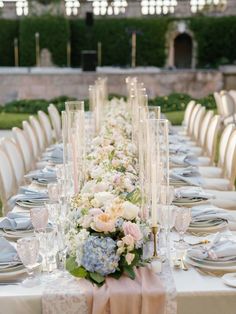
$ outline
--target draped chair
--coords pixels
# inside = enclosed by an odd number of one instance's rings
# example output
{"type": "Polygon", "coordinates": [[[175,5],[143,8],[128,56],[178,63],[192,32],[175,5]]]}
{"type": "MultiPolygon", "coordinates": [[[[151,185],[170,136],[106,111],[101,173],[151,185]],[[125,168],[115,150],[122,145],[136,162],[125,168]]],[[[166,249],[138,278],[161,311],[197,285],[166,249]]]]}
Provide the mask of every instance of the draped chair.
{"type": "Polygon", "coordinates": [[[211,166],[199,167],[199,171],[202,176],[204,177],[215,178],[219,178],[224,176],[224,172],[226,160],[226,152],[229,144],[229,140],[232,133],[236,128],[235,128],[234,124],[228,124],[230,125],[226,126],[221,136],[219,146],[219,154],[217,166],[211,166]]]}
{"type": "Polygon", "coordinates": [[[3,207],[2,208],[3,215],[4,215],[8,214],[6,213],[11,210],[10,206],[8,202],[9,200],[17,191],[16,179],[10,162],[9,158],[7,154],[1,146],[0,148],[0,196],[2,203],[3,207]]]}
{"type": "Polygon", "coordinates": [[[38,120],[38,119],[33,116],[31,116],[29,117],[30,123],[36,135],[38,145],[39,149],[40,155],[42,154],[46,147],[46,140],[45,135],[41,126],[38,120]]]}
{"type": "Polygon", "coordinates": [[[35,161],[39,159],[41,154],[40,153],[40,148],[38,144],[36,135],[34,130],[31,124],[27,121],[23,121],[22,124],[23,129],[28,138],[31,145],[32,150],[35,161]]]}
{"type": "Polygon", "coordinates": [[[23,160],[21,152],[18,146],[15,141],[11,138],[4,138],[2,142],[1,141],[1,146],[7,155],[13,170],[17,185],[18,190],[19,186],[25,182],[24,178],[25,172],[24,160],[23,160]]]}
{"type": "Polygon", "coordinates": [[[200,110],[202,106],[200,104],[196,104],[194,108],[193,109],[190,119],[189,127],[188,131],[188,135],[193,139],[194,131],[195,120],[197,115],[198,115],[198,113],[200,110]]]}
{"type": "Polygon", "coordinates": [[[46,145],[47,147],[51,145],[52,144],[53,134],[51,125],[50,120],[48,116],[45,112],[41,111],[38,111],[38,115],[39,121],[44,132],[46,140],[46,145]]]}
{"type": "Polygon", "coordinates": [[[48,111],[51,121],[55,135],[55,138],[58,143],[61,139],[61,119],[60,114],[57,108],[54,104],[50,104],[48,108],[48,111]]]}
{"type": "Polygon", "coordinates": [[[181,136],[189,138],[188,137],[188,133],[191,117],[193,110],[195,106],[195,101],[193,100],[191,100],[188,104],[185,110],[184,117],[182,124],[183,128],[179,133],[181,136]]]}
{"type": "Polygon", "coordinates": [[[224,115],[223,112],[223,107],[222,103],[221,94],[217,92],[215,92],[213,93],[214,97],[217,107],[218,114],[222,116],[224,115]]]}
{"type": "Polygon", "coordinates": [[[234,184],[236,176],[236,130],[234,130],[231,135],[229,139],[226,151],[225,159],[224,174],[224,178],[205,178],[205,181],[202,187],[208,189],[226,191],[235,189],[234,184]]]}
{"type": "Polygon", "coordinates": [[[14,127],[12,130],[14,138],[20,150],[21,154],[23,158],[25,170],[26,174],[28,172],[34,167],[35,163],[31,146],[29,140],[26,135],[24,131],[17,127],[14,127]]]}
{"type": "Polygon", "coordinates": [[[224,120],[224,124],[226,125],[229,123],[235,123],[235,120],[234,115],[236,111],[236,105],[233,97],[226,91],[222,91],[221,93],[222,111],[222,115],[224,120]]]}

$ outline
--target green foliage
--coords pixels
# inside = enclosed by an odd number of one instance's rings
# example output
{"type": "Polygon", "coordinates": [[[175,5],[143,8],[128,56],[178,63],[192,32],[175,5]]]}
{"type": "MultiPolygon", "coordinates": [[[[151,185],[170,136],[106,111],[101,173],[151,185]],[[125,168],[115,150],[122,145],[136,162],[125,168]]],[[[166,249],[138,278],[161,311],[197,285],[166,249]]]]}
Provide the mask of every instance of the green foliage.
{"type": "Polygon", "coordinates": [[[190,19],[190,26],[195,35],[198,47],[198,66],[210,68],[211,67],[216,67],[222,64],[233,64],[236,60],[236,16],[230,16],[226,17],[197,17],[190,19]]]}
{"type": "MultiPolygon", "coordinates": [[[[5,130],[10,129],[13,127],[22,127],[22,122],[23,120],[27,120],[29,116],[29,114],[23,113],[10,113],[0,112],[0,129],[1,129],[5,130]]],[[[1,208],[1,203],[0,206],[1,208]]]]}
{"type": "Polygon", "coordinates": [[[0,66],[14,66],[14,38],[18,38],[19,21],[15,20],[9,20],[1,19],[0,22],[0,66]]]}
{"type": "Polygon", "coordinates": [[[95,21],[94,27],[86,27],[84,20],[71,20],[71,32],[72,54],[72,66],[80,66],[81,62],[80,56],[82,50],[96,50],[99,40],[102,44],[102,64],[105,65],[126,66],[130,65],[131,57],[131,37],[130,30],[135,29],[141,34],[137,34],[137,65],[146,66],[144,65],[164,66],[165,60],[165,52],[164,48],[165,44],[165,34],[168,24],[168,18],[151,19],[108,19],[104,18],[95,21]]]}
{"type": "Polygon", "coordinates": [[[36,0],[36,2],[38,2],[44,5],[47,5],[53,3],[57,3],[61,1],[62,0],[36,0]]]}
{"type": "MultiPolygon", "coordinates": [[[[172,93],[168,96],[159,96],[153,99],[149,100],[149,105],[152,106],[160,106],[163,113],[175,111],[181,111],[185,110],[186,106],[191,99],[193,99],[192,97],[186,94],[182,93],[172,93]]],[[[196,101],[203,105],[208,109],[212,109],[216,108],[216,104],[213,95],[208,96],[201,99],[196,99],[196,101]]]]}
{"type": "Polygon", "coordinates": [[[57,107],[59,111],[61,111],[65,109],[65,101],[71,100],[75,100],[75,98],[73,98],[65,96],[59,96],[61,97],[57,97],[50,100],[39,99],[25,100],[17,100],[7,103],[1,110],[5,112],[12,113],[28,113],[32,114],[37,113],[38,110],[42,110],[46,112],[48,107],[50,103],[52,103],[57,107]]]}
{"type": "Polygon", "coordinates": [[[67,53],[66,55],[67,47],[67,43],[70,38],[70,32],[69,21],[63,17],[56,16],[52,16],[44,15],[46,16],[34,17],[29,17],[25,18],[20,21],[20,64],[23,66],[34,66],[36,62],[35,51],[35,33],[39,32],[40,36],[40,49],[47,48],[51,52],[52,56],[52,60],[54,64],[61,66],[65,66],[67,63],[67,53]]]}

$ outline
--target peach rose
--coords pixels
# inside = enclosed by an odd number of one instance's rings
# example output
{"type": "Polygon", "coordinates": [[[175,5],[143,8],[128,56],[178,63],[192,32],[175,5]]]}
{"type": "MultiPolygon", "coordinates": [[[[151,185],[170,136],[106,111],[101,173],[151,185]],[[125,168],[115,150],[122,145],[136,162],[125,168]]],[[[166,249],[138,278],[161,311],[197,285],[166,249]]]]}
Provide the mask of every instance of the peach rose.
{"type": "Polygon", "coordinates": [[[127,253],[125,257],[127,264],[130,265],[134,259],[135,255],[136,254],[131,253],[127,253]]]}
{"type": "Polygon", "coordinates": [[[115,219],[119,217],[122,217],[123,215],[124,210],[122,204],[122,200],[118,198],[116,198],[113,202],[111,206],[107,209],[107,211],[110,215],[111,217],[115,219]]]}
{"type": "Polygon", "coordinates": [[[115,229],[115,222],[111,217],[110,215],[106,213],[102,213],[94,217],[94,221],[93,222],[92,227],[95,231],[102,232],[113,232],[115,229]]]}
{"type": "Polygon", "coordinates": [[[129,221],[128,222],[124,222],[123,225],[124,234],[126,235],[130,235],[135,239],[133,240],[138,241],[142,239],[142,234],[138,225],[129,221]]]}

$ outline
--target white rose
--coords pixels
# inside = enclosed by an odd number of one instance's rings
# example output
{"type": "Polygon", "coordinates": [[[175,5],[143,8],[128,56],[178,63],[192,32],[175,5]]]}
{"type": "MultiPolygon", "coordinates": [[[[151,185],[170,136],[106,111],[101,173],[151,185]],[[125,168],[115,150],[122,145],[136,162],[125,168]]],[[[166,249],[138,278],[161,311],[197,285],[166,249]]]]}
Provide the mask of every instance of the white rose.
{"type": "Polygon", "coordinates": [[[104,205],[106,205],[109,201],[109,203],[113,201],[113,200],[116,196],[109,192],[97,192],[99,193],[95,193],[94,196],[95,199],[104,205]]]}
{"type": "Polygon", "coordinates": [[[128,201],[125,201],[123,204],[124,213],[123,214],[123,218],[127,219],[128,220],[132,220],[138,216],[139,211],[139,207],[135,205],[128,201]]]}
{"type": "Polygon", "coordinates": [[[91,177],[95,179],[101,177],[103,175],[104,171],[105,170],[101,167],[96,167],[93,169],[91,169],[90,173],[91,177]]]}
{"type": "Polygon", "coordinates": [[[88,181],[83,187],[81,191],[81,193],[92,193],[94,192],[94,188],[96,183],[93,181],[88,181]]]}

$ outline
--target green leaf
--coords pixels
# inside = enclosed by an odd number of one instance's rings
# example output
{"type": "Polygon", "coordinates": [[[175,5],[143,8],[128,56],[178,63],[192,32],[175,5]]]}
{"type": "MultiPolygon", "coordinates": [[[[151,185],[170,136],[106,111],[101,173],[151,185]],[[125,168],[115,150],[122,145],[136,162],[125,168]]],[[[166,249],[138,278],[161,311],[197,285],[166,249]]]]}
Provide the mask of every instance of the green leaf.
{"type": "Polygon", "coordinates": [[[135,273],[133,267],[129,266],[125,266],[124,269],[125,272],[128,276],[130,278],[133,280],[135,279],[135,273]]]}
{"type": "Polygon", "coordinates": [[[74,270],[76,268],[78,268],[78,264],[76,262],[76,258],[74,256],[70,256],[72,257],[67,258],[66,263],[66,269],[70,272],[74,270]]]}
{"type": "Polygon", "coordinates": [[[82,278],[86,278],[88,274],[88,273],[83,267],[79,267],[69,272],[73,275],[73,276],[82,278]]]}
{"type": "Polygon", "coordinates": [[[90,272],[89,275],[94,282],[98,284],[102,284],[105,280],[105,277],[101,275],[98,273],[94,272],[90,272]]]}
{"type": "Polygon", "coordinates": [[[109,275],[109,276],[118,280],[122,275],[122,272],[121,271],[117,271],[113,273],[109,275]]]}

